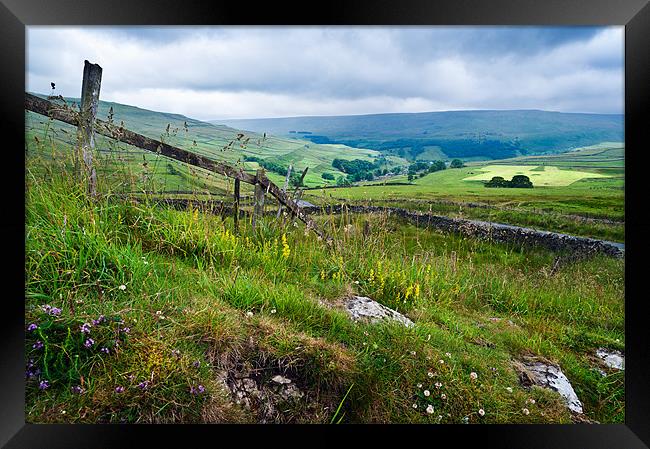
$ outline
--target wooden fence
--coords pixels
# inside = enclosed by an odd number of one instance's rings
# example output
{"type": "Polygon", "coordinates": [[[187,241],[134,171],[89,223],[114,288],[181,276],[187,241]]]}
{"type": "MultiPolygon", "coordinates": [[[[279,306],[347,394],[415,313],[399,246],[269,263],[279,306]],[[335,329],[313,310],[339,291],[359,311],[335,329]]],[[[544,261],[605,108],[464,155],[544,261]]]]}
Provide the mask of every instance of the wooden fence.
{"type": "Polygon", "coordinates": [[[25,92],[25,109],[78,127],[78,145],[75,150],[75,163],[76,171],[81,172],[81,160],[88,184],[88,190],[92,197],[96,195],[96,175],[92,160],[92,152],[94,148],[94,132],[99,134],[178,161],[205,169],[234,179],[234,208],[235,226],[238,226],[240,196],[239,198],[240,182],[244,182],[255,186],[255,202],[253,224],[263,211],[264,195],[269,194],[276,198],[280,206],[285,208],[294,216],[301,220],[310,229],[329,244],[332,241],[287,193],[269,180],[261,169],[254,175],[246,172],[241,168],[232,166],[223,162],[218,162],[197,154],[139,134],[112,123],[95,118],[98,104],[102,70],[100,66],[84,61],[84,68],[80,112],[65,107],[25,92]]]}

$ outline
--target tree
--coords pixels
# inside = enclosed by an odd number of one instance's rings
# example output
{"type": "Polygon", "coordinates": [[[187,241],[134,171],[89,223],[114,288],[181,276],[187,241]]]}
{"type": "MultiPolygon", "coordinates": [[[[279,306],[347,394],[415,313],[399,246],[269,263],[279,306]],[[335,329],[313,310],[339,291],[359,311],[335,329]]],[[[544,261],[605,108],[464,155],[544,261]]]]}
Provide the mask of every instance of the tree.
{"type": "Polygon", "coordinates": [[[454,159],[451,161],[450,168],[461,168],[465,166],[462,160],[458,159],[454,159]]]}
{"type": "Polygon", "coordinates": [[[532,182],[530,181],[529,177],[528,177],[524,175],[515,175],[510,182],[511,186],[511,187],[520,188],[532,188],[533,186],[532,182]]]}
{"type": "Polygon", "coordinates": [[[508,187],[509,182],[504,179],[503,177],[499,176],[495,176],[489,181],[485,183],[485,187],[508,187]]]}
{"type": "Polygon", "coordinates": [[[414,179],[414,175],[413,173],[409,173],[408,176],[408,181],[410,182],[414,179]]]}
{"type": "Polygon", "coordinates": [[[331,173],[327,172],[323,172],[325,173],[322,173],[321,177],[326,180],[335,180],[335,176],[331,173]]]}

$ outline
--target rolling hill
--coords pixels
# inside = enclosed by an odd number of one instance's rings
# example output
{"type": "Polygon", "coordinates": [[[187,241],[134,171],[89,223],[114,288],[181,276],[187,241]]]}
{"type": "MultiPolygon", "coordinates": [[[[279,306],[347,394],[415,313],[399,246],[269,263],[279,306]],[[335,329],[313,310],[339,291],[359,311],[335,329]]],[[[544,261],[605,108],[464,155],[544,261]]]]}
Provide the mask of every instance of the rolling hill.
{"type": "Polygon", "coordinates": [[[607,141],[624,141],[623,115],[617,114],[562,113],[537,110],[479,110],[412,113],[398,113],[348,116],[324,116],[223,120],[213,122],[257,132],[267,132],[275,135],[310,140],[315,143],[337,143],[360,148],[368,148],[410,159],[428,160],[458,158],[466,160],[499,159],[528,155],[555,153],[607,141]]]}
{"type": "MultiPolygon", "coordinates": [[[[254,172],[259,166],[258,162],[246,162],[245,158],[257,158],[285,167],[293,163],[294,171],[299,172],[309,167],[305,180],[307,186],[319,186],[329,183],[320,176],[324,173],[331,173],[337,177],[344,174],[332,166],[333,159],[358,159],[374,162],[381,154],[375,150],[348,147],[340,144],[322,144],[300,139],[292,139],[252,132],[246,132],[227,126],[208,123],[177,114],[149,110],[113,102],[100,101],[97,118],[107,120],[112,108],[112,121],[117,124],[123,123],[126,128],[152,138],[160,139],[167,143],[187,149],[211,158],[241,164],[245,170],[254,172]],[[236,139],[240,133],[246,134],[240,141],[236,139]]],[[[60,145],[71,145],[75,138],[75,128],[60,122],[49,125],[44,117],[26,111],[26,132],[29,137],[28,141],[33,142],[33,136],[42,137],[46,129],[52,140],[60,145]]],[[[170,178],[169,186],[177,186],[171,190],[187,188],[191,177],[186,167],[171,161],[166,161],[158,174],[170,178]],[[164,168],[171,163],[172,169],[164,168]]],[[[133,163],[133,169],[137,169],[144,158],[152,158],[151,153],[121,144],[128,153],[123,157],[133,163]]],[[[103,153],[112,151],[107,138],[98,137],[98,150],[103,153]]],[[[405,160],[391,156],[387,161],[387,167],[406,164],[405,160]]],[[[284,175],[267,171],[268,176],[275,182],[283,183],[284,175]]],[[[79,98],[66,98],[67,104],[79,103],[79,98]]],[[[39,97],[47,98],[44,94],[39,97]]]]}

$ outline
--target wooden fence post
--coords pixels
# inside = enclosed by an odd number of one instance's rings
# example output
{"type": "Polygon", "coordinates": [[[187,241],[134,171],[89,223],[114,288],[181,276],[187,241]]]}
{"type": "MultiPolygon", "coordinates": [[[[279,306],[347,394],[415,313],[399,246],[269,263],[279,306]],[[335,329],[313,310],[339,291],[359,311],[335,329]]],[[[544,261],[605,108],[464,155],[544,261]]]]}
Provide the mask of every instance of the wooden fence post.
{"type": "MultiPolygon", "coordinates": [[[[292,170],[292,165],[290,164],[288,168],[287,174],[285,180],[284,187],[283,185],[282,191],[285,192],[287,190],[291,172],[292,170]]],[[[279,219],[282,209],[283,208],[281,202],[278,207],[278,211],[277,214],[276,219],[279,219]]]]}
{"type": "Polygon", "coordinates": [[[252,226],[255,230],[256,222],[257,218],[262,216],[264,211],[265,188],[259,181],[264,175],[264,169],[258,169],[256,173],[256,180],[254,196],[254,211],[252,219],[252,226]]]}
{"type": "Polygon", "coordinates": [[[234,184],[234,204],[233,208],[234,214],[233,219],[234,217],[234,227],[236,232],[238,231],[239,219],[240,192],[240,179],[235,177],[234,184]]]}
{"type": "Polygon", "coordinates": [[[92,159],[95,146],[94,137],[94,122],[98,107],[100,88],[101,84],[102,68],[97,64],[92,64],[85,59],[84,66],[80,107],[80,118],[78,128],[78,135],[79,145],[84,166],[84,172],[88,179],[88,192],[93,198],[96,194],[96,171],[93,165],[92,159]]]}

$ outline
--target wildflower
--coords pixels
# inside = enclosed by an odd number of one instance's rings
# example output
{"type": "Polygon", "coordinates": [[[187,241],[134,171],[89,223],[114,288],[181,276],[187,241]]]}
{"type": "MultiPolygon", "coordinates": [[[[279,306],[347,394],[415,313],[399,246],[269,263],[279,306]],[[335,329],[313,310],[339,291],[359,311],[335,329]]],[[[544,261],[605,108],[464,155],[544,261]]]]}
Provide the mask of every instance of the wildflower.
{"type": "Polygon", "coordinates": [[[54,307],[50,309],[48,313],[53,316],[57,316],[61,314],[61,309],[54,307]]]}
{"type": "Polygon", "coordinates": [[[148,381],[145,381],[141,382],[136,386],[142,390],[146,390],[148,388],[149,384],[149,382],[148,381]]]}
{"type": "Polygon", "coordinates": [[[447,352],[444,354],[449,358],[451,358],[451,353],[447,352]]]}
{"type": "Polygon", "coordinates": [[[205,391],[205,390],[204,386],[200,385],[198,385],[198,392],[200,393],[204,393],[205,391]]]}
{"type": "Polygon", "coordinates": [[[534,405],[535,404],[535,400],[531,398],[530,398],[526,400],[526,404],[528,404],[529,403],[534,405]]]}
{"type": "Polygon", "coordinates": [[[433,414],[434,412],[434,410],[433,405],[428,405],[426,409],[426,412],[429,414],[433,414]]]}
{"type": "Polygon", "coordinates": [[[50,305],[43,305],[42,307],[41,305],[42,310],[46,313],[49,313],[52,308],[50,305]]]}
{"type": "Polygon", "coordinates": [[[468,416],[464,416],[462,420],[463,424],[468,424],[469,422],[469,418],[468,416]]]}
{"type": "Polygon", "coordinates": [[[39,349],[43,348],[44,344],[39,340],[35,342],[32,347],[35,349],[39,349]]]}
{"type": "Polygon", "coordinates": [[[123,291],[127,290],[126,289],[126,285],[123,284],[118,287],[118,288],[123,291]]]}
{"type": "Polygon", "coordinates": [[[477,373],[473,372],[470,373],[470,377],[472,380],[476,380],[478,376],[477,377],[477,373]]]}
{"type": "Polygon", "coordinates": [[[29,331],[33,331],[37,329],[39,327],[35,324],[33,323],[29,325],[27,329],[29,331]]]}
{"type": "Polygon", "coordinates": [[[417,386],[418,390],[420,387],[421,389],[423,385],[421,384],[423,383],[418,383],[417,386]]]}
{"type": "Polygon", "coordinates": [[[444,400],[448,399],[447,398],[446,394],[442,393],[444,394],[441,394],[440,398],[444,400]]]}
{"type": "Polygon", "coordinates": [[[80,325],[80,329],[83,334],[87,334],[90,333],[90,324],[86,323],[84,323],[81,327],[80,325]]]}
{"type": "Polygon", "coordinates": [[[119,394],[124,392],[124,387],[122,386],[117,386],[114,391],[119,394]]]}
{"type": "Polygon", "coordinates": [[[39,383],[39,388],[40,390],[44,390],[50,387],[49,381],[45,380],[44,380],[39,383]]]}
{"type": "Polygon", "coordinates": [[[247,317],[251,317],[253,316],[253,312],[252,311],[248,311],[246,314],[247,317]]]}
{"type": "Polygon", "coordinates": [[[276,312],[276,309],[274,308],[272,309],[271,309],[270,313],[273,314],[277,313],[276,312]]]}
{"type": "Polygon", "coordinates": [[[529,415],[530,412],[529,411],[527,408],[524,408],[523,407],[522,412],[525,415],[529,415]]]}
{"type": "Polygon", "coordinates": [[[480,416],[484,416],[485,415],[485,411],[483,409],[479,409],[478,412],[480,416]]]}
{"type": "Polygon", "coordinates": [[[193,362],[192,365],[195,368],[199,368],[200,366],[200,362],[201,361],[197,360],[193,362]]]}
{"type": "Polygon", "coordinates": [[[411,355],[414,356],[416,355],[416,352],[415,351],[411,351],[411,355]]]}
{"type": "Polygon", "coordinates": [[[440,359],[439,362],[439,364],[444,364],[445,363],[444,360],[440,359]]]}
{"type": "Polygon", "coordinates": [[[97,320],[92,320],[92,324],[96,326],[106,321],[106,319],[104,315],[100,315],[97,320]]]}
{"type": "Polygon", "coordinates": [[[130,333],[130,328],[128,327],[126,327],[122,329],[123,332],[127,334],[130,333]]]}
{"type": "Polygon", "coordinates": [[[510,387],[507,387],[506,390],[510,393],[514,392],[512,391],[514,390],[510,387]]]}
{"type": "Polygon", "coordinates": [[[439,389],[440,388],[442,387],[442,383],[438,382],[436,382],[435,385],[435,387],[439,389]]]}
{"type": "Polygon", "coordinates": [[[282,237],[282,247],[283,245],[282,253],[283,257],[288,258],[290,254],[290,248],[289,248],[287,239],[286,234],[283,234],[282,237]]]}
{"type": "Polygon", "coordinates": [[[354,284],[359,285],[359,281],[357,279],[356,281],[355,279],[354,284]]]}
{"type": "Polygon", "coordinates": [[[427,397],[430,396],[430,391],[428,390],[424,390],[423,394],[427,397]]]}
{"type": "Polygon", "coordinates": [[[178,358],[180,358],[180,351],[176,349],[175,349],[171,351],[172,355],[173,355],[178,358]]]}
{"type": "Polygon", "coordinates": [[[107,347],[103,347],[99,350],[103,353],[104,353],[108,354],[110,351],[107,347]]]}
{"type": "Polygon", "coordinates": [[[434,377],[434,373],[431,371],[430,370],[427,374],[429,378],[433,378],[434,377]]]}
{"type": "Polygon", "coordinates": [[[76,394],[81,394],[85,391],[83,387],[79,386],[75,386],[71,388],[72,392],[76,394]]]}
{"type": "Polygon", "coordinates": [[[84,342],[84,345],[86,348],[90,348],[95,343],[93,339],[89,338],[84,342]]]}

